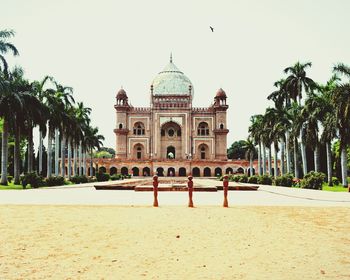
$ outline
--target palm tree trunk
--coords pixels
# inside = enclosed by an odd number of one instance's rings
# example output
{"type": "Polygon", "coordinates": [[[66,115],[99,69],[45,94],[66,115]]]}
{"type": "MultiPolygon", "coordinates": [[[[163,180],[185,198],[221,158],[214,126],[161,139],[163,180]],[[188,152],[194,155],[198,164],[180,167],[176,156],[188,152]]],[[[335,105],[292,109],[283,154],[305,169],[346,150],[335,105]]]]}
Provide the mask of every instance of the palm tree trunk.
{"type": "Polygon", "coordinates": [[[8,122],[5,118],[3,124],[2,141],[2,145],[1,164],[1,180],[0,184],[3,185],[7,185],[7,174],[8,154],[8,122]]]}
{"type": "Polygon", "coordinates": [[[56,127],[55,132],[55,176],[58,176],[59,174],[59,131],[56,127]]]}
{"type": "Polygon", "coordinates": [[[87,176],[85,175],[87,175],[87,171],[86,156],[86,152],[84,148],[83,155],[83,175],[87,176]]]}
{"type": "Polygon", "coordinates": [[[78,154],[79,152],[78,159],[78,175],[81,176],[82,174],[81,170],[82,166],[82,151],[81,142],[80,140],[79,146],[79,150],[78,154]]]}
{"type": "Polygon", "coordinates": [[[320,171],[320,160],[319,147],[317,142],[314,149],[314,159],[315,171],[318,172],[320,171]]]}
{"type": "Polygon", "coordinates": [[[287,173],[291,173],[291,161],[289,145],[290,138],[289,131],[287,131],[285,135],[286,135],[286,159],[287,169],[287,173]]]}
{"type": "Polygon", "coordinates": [[[296,136],[293,142],[294,146],[294,174],[295,179],[296,178],[299,178],[298,160],[297,158],[298,150],[298,142],[296,136]]]}
{"type": "Polygon", "coordinates": [[[342,179],[342,183],[343,187],[347,187],[348,186],[347,177],[347,155],[346,146],[344,145],[341,149],[341,161],[342,179]]]}
{"type": "Polygon", "coordinates": [[[254,155],[251,151],[250,153],[250,176],[253,176],[253,157],[254,155]]]}
{"type": "Polygon", "coordinates": [[[276,178],[278,175],[278,150],[277,152],[278,143],[279,142],[275,141],[274,154],[274,177],[276,178]]]}
{"type": "Polygon", "coordinates": [[[65,167],[65,156],[66,140],[65,134],[63,131],[61,137],[62,138],[61,141],[61,176],[64,177],[66,176],[65,167]]]}
{"type": "Polygon", "coordinates": [[[76,141],[74,141],[73,156],[73,176],[76,176],[77,174],[77,145],[76,141]]]}
{"type": "Polygon", "coordinates": [[[261,145],[263,145],[262,148],[263,146],[262,157],[262,163],[263,161],[262,165],[263,164],[262,168],[263,166],[263,175],[266,175],[266,148],[264,143],[261,145]]]}
{"type": "Polygon", "coordinates": [[[72,169],[71,154],[72,150],[71,152],[71,139],[72,138],[68,137],[68,172],[67,176],[68,174],[68,178],[70,181],[72,174],[72,169]]]}
{"type": "Polygon", "coordinates": [[[33,131],[32,127],[29,128],[28,141],[28,173],[34,172],[33,171],[33,131]]]}
{"type": "Polygon", "coordinates": [[[39,152],[39,175],[42,175],[43,167],[43,134],[41,130],[39,130],[39,146],[38,150],[39,148],[38,154],[39,152]]]}
{"type": "Polygon", "coordinates": [[[307,167],[306,150],[306,148],[303,142],[303,129],[301,129],[300,132],[300,143],[302,159],[303,171],[303,173],[304,177],[307,173],[308,168],[307,167]]]}
{"type": "Polygon", "coordinates": [[[47,177],[53,176],[52,175],[52,130],[49,126],[48,137],[48,146],[47,163],[47,177]]]}
{"type": "Polygon", "coordinates": [[[271,144],[268,149],[268,168],[269,174],[271,177],[272,173],[272,157],[271,144]]]}
{"type": "Polygon", "coordinates": [[[16,125],[15,130],[15,137],[14,156],[14,184],[18,185],[19,183],[20,185],[20,126],[18,125],[16,125]]]}
{"type": "Polygon", "coordinates": [[[91,147],[90,156],[90,176],[93,176],[93,150],[91,147]]]}
{"type": "Polygon", "coordinates": [[[261,144],[259,141],[258,146],[258,174],[260,177],[261,173],[261,144]]]}
{"type": "Polygon", "coordinates": [[[326,145],[327,164],[327,172],[328,184],[329,186],[333,186],[332,177],[332,160],[331,147],[329,142],[327,142],[326,145]]]}
{"type": "Polygon", "coordinates": [[[282,177],[285,173],[285,160],[284,162],[285,156],[285,145],[284,140],[282,137],[280,140],[281,144],[280,142],[281,149],[280,147],[281,152],[280,161],[280,174],[282,177]]]}

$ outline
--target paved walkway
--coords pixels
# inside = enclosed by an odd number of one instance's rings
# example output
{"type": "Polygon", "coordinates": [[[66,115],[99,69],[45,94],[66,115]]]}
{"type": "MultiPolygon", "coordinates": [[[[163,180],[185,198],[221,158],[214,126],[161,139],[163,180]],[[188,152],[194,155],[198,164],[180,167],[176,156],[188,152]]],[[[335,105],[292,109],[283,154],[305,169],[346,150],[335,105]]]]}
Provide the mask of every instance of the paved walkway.
{"type": "MultiPolygon", "coordinates": [[[[84,184],[40,189],[18,190],[6,190],[0,191],[0,204],[4,205],[9,204],[29,204],[82,205],[123,205],[127,206],[148,205],[152,205],[153,201],[153,192],[137,192],[130,190],[95,190],[92,184],[84,184]]],[[[228,197],[230,206],[239,205],[280,206],[341,206],[350,207],[350,193],[342,192],[331,192],[300,189],[271,186],[259,186],[259,191],[230,191],[228,197]]],[[[195,206],[206,205],[221,206],[223,201],[223,191],[216,192],[194,192],[193,198],[195,206]]],[[[159,205],[187,205],[188,197],[187,192],[159,192],[158,197],[159,205]]],[[[208,179],[195,179],[194,183],[198,182],[205,185],[221,185],[222,182],[208,179]]],[[[97,184],[107,184],[105,182],[97,184]]],[[[108,182],[108,184],[113,184],[113,182],[108,182]]]]}

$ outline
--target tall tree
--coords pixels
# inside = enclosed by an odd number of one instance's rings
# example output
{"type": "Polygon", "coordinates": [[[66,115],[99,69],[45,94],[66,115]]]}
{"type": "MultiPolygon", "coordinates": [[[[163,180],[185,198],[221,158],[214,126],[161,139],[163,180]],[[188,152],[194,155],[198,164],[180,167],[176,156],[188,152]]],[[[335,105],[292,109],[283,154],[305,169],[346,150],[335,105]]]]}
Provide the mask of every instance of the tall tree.
{"type": "Polygon", "coordinates": [[[90,158],[90,176],[92,176],[93,172],[93,151],[95,148],[99,150],[103,143],[101,142],[105,139],[102,135],[98,134],[98,128],[96,127],[94,128],[90,126],[88,126],[85,131],[85,141],[88,152],[89,150],[90,158]]]}
{"type": "Polygon", "coordinates": [[[344,64],[337,64],[333,70],[334,72],[344,76],[349,79],[345,83],[341,83],[334,91],[332,95],[332,101],[334,105],[335,109],[335,114],[337,127],[339,135],[341,154],[342,183],[345,188],[348,184],[347,179],[347,154],[346,150],[350,142],[350,67],[344,64]]]}
{"type": "Polygon", "coordinates": [[[0,60],[1,62],[0,67],[0,71],[4,71],[2,72],[6,75],[8,71],[8,64],[6,60],[4,55],[11,51],[14,56],[20,55],[16,47],[11,43],[7,41],[10,38],[14,36],[15,32],[12,30],[8,30],[4,29],[6,30],[0,30],[0,60]]]}
{"type": "Polygon", "coordinates": [[[258,147],[258,174],[261,175],[261,148],[263,124],[263,115],[259,114],[260,115],[255,115],[251,117],[250,122],[251,120],[251,124],[248,129],[250,137],[258,147]]]}
{"type": "MultiPolygon", "coordinates": [[[[52,93],[52,90],[45,88],[47,84],[49,81],[53,81],[53,78],[49,76],[45,76],[41,81],[36,81],[32,82],[32,91],[42,104],[45,104],[46,102],[47,95],[52,93]]],[[[39,137],[38,158],[39,164],[38,169],[38,173],[42,175],[43,167],[43,140],[45,136],[46,133],[43,133],[46,131],[46,124],[45,125],[45,131],[41,129],[39,129],[39,137]]],[[[42,120],[46,123],[49,117],[50,116],[46,116],[46,119],[42,120]]]]}
{"type": "MultiPolygon", "coordinates": [[[[301,102],[303,91],[307,92],[311,92],[316,86],[314,81],[306,75],[306,69],[312,66],[311,62],[304,63],[297,62],[293,66],[285,68],[284,72],[289,75],[286,79],[284,87],[290,98],[295,102],[298,100],[299,105],[301,105],[301,102]]],[[[302,156],[303,168],[303,173],[306,174],[307,172],[306,149],[305,150],[303,130],[302,128],[300,131],[301,152],[302,156]]]]}
{"type": "Polygon", "coordinates": [[[256,150],[254,142],[251,138],[248,138],[245,142],[244,148],[245,150],[245,158],[249,160],[250,164],[249,167],[250,169],[249,176],[253,176],[254,175],[253,170],[253,163],[254,155],[256,152],[256,150]]]}

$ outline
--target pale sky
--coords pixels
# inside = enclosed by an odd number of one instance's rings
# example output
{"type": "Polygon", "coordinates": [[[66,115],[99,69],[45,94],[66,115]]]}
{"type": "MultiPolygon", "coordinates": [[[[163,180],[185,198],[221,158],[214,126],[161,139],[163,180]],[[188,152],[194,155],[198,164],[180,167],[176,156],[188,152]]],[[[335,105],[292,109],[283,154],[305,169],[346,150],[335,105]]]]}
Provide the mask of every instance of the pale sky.
{"type": "Polygon", "coordinates": [[[246,139],[250,116],[265,111],[266,106],[273,105],[265,99],[274,90],[273,83],[283,77],[283,69],[299,60],[303,62],[310,61],[314,64],[308,74],[316,81],[325,82],[331,75],[332,66],[339,61],[350,65],[350,38],[349,34],[350,20],[350,0],[314,1],[304,0],[282,1],[273,0],[239,1],[189,1],[184,0],[168,1],[156,0],[140,1],[24,0],[0,0],[1,29],[15,29],[16,35],[12,41],[19,49],[20,57],[8,60],[12,65],[17,64],[24,67],[28,79],[41,79],[46,75],[52,75],[61,83],[74,88],[74,95],[77,101],[83,101],[85,105],[92,108],[92,124],[98,127],[106,139],[105,146],[115,148],[115,137],[113,131],[115,127],[115,96],[121,85],[125,89],[133,106],[149,106],[149,87],[153,79],[169,61],[169,56],[172,51],[174,64],[191,80],[194,86],[194,106],[199,107],[209,106],[218,88],[222,87],[227,92],[229,105],[228,116],[228,145],[238,139],[246,139]],[[211,32],[208,26],[213,26],[215,30],[211,32]]]}

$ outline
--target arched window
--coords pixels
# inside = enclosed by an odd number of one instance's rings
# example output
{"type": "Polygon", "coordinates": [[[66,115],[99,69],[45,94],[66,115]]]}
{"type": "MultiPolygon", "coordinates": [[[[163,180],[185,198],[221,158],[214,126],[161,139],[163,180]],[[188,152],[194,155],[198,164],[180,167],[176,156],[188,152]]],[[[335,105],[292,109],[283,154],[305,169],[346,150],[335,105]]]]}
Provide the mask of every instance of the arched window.
{"type": "Polygon", "coordinates": [[[144,135],[145,133],[145,129],[143,123],[139,122],[135,123],[133,130],[133,134],[136,135],[144,135]]]}
{"type": "Polygon", "coordinates": [[[206,136],[204,135],[209,135],[209,127],[207,123],[206,122],[202,122],[198,125],[197,134],[199,135],[206,136]]]}
{"type": "Polygon", "coordinates": [[[201,147],[201,159],[205,159],[206,158],[205,155],[205,149],[206,151],[205,147],[201,147]]]}
{"type": "Polygon", "coordinates": [[[222,124],[220,124],[220,129],[224,129],[224,125],[222,124]]]}
{"type": "Polygon", "coordinates": [[[143,159],[145,158],[145,154],[144,151],[145,153],[144,146],[141,144],[140,143],[136,144],[133,148],[133,158],[139,159],[143,159]]]}
{"type": "Polygon", "coordinates": [[[202,160],[207,159],[208,159],[209,153],[209,148],[206,144],[202,144],[198,146],[198,158],[202,160]]]}
{"type": "Polygon", "coordinates": [[[122,129],[123,127],[123,125],[121,124],[119,124],[119,129],[122,129]]]}
{"type": "Polygon", "coordinates": [[[142,155],[142,149],[143,148],[139,147],[137,149],[137,159],[141,159],[142,155]]]}

